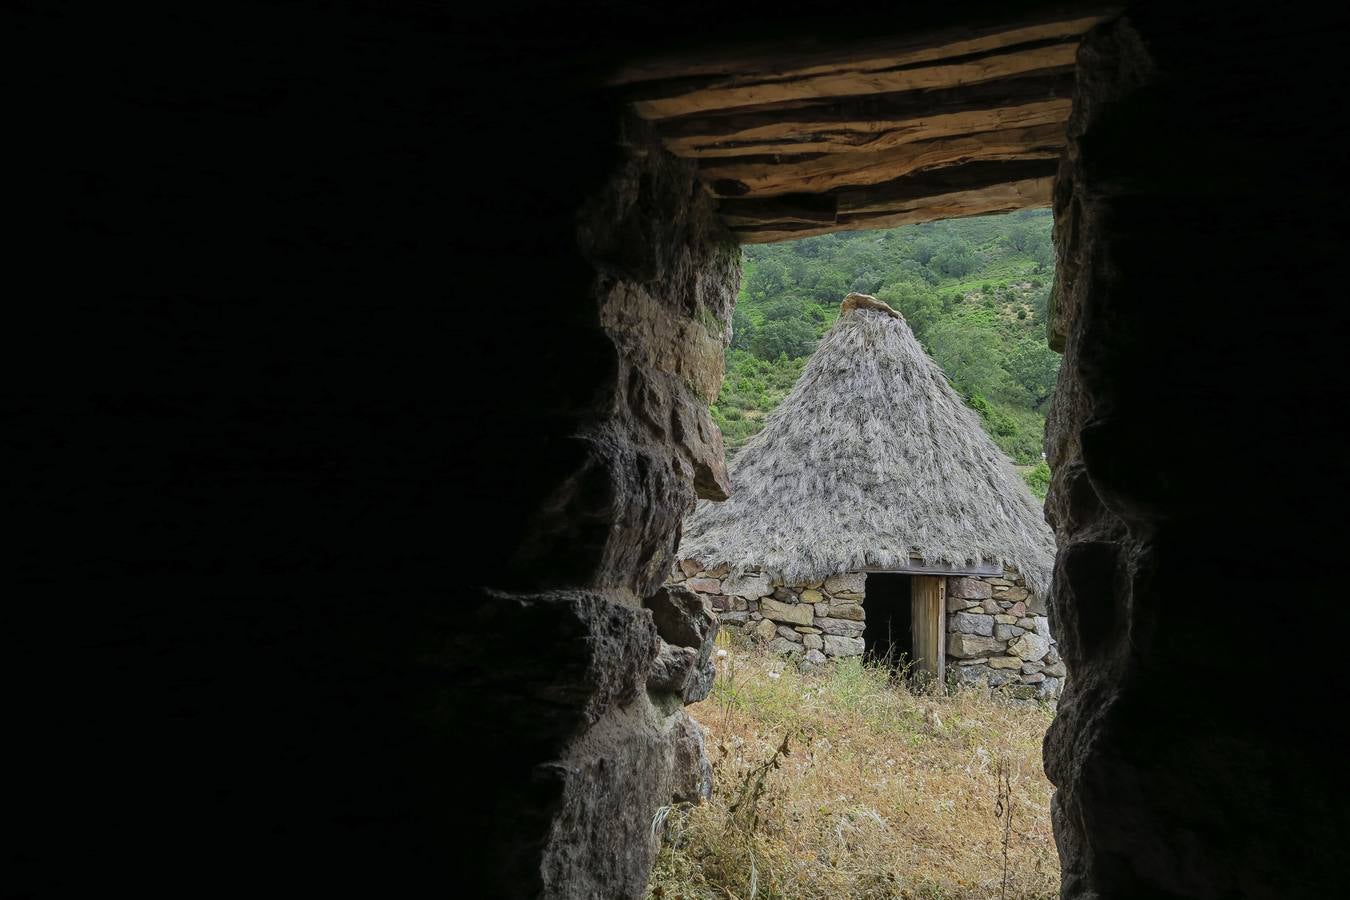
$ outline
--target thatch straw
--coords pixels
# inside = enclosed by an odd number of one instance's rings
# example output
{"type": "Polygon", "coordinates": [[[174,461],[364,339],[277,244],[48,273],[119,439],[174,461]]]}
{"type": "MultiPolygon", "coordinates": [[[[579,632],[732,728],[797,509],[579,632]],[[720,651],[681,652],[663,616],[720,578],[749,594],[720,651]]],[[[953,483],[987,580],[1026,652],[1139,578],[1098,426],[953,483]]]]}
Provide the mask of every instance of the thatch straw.
{"type": "Polygon", "coordinates": [[[1043,593],[1048,587],[1054,552],[1053,538],[1036,500],[935,363],[925,353],[902,317],[874,298],[851,294],[788,396],[768,418],[764,429],[747,443],[731,465],[732,496],[724,502],[701,501],[686,522],[679,555],[711,567],[727,564],[736,572],[758,568],[795,585],[850,571],[891,569],[911,564],[911,559],[959,567],[991,561],[1019,569],[1031,589],[1043,593]]]}

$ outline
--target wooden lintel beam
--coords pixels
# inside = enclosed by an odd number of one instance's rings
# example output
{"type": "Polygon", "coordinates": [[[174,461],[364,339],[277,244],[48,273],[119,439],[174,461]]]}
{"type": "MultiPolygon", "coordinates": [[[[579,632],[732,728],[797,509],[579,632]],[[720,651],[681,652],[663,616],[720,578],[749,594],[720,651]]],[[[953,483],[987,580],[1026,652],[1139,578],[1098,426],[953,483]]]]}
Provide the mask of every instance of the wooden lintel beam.
{"type": "Polygon", "coordinates": [[[936,220],[1010,212],[1021,209],[1049,206],[1055,178],[1048,176],[980,189],[927,198],[924,202],[902,210],[865,213],[839,213],[833,224],[775,223],[730,226],[740,243],[773,243],[838,232],[890,228],[936,220]]]}
{"type": "Polygon", "coordinates": [[[911,91],[824,102],[757,108],[728,115],[672,120],[657,129],[666,147],[676,155],[692,157],[744,156],[830,152],[860,147],[882,149],[916,140],[1067,121],[1072,95],[1072,68],[1061,67],[1019,78],[937,90],[911,91]]]}
{"type": "Polygon", "coordinates": [[[730,198],[719,201],[719,212],[727,224],[733,227],[761,226],[772,224],[832,224],[843,219],[884,213],[895,214],[932,205],[937,198],[984,192],[994,197],[1005,185],[1054,176],[1058,164],[1056,158],[1045,159],[973,162],[965,165],[925,171],[867,187],[842,189],[820,194],[789,194],[765,198],[730,198]]]}
{"type": "Polygon", "coordinates": [[[1016,77],[1028,73],[1070,66],[1075,62],[1078,43],[1075,35],[1042,43],[1014,47],[992,53],[957,57],[931,62],[870,71],[833,73],[792,81],[767,83],[751,88],[736,88],[722,93],[734,95],[677,111],[673,107],[663,116],[650,115],[650,107],[657,101],[643,101],[633,104],[639,115],[666,123],[680,119],[700,118],[775,105],[843,99],[887,93],[943,89],[1016,77]]]}
{"type": "Polygon", "coordinates": [[[1077,35],[1119,13],[1120,4],[1089,8],[1077,3],[1064,11],[916,34],[827,46],[814,43],[726,46],[702,55],[634,62],[620,71],[610,84],[624,86],[631,98],[639,102],[641,113],[652,119],[725,108],[759,102],[756,92],[773,85],[791,85],[813,77],[877,71],[996,51],[1014,46],[1077,35]]]}
{"type": "Polygon", "coordinates": [[[850,152],[769,158],[716,158],[703,161],[699,175],[712,193],[720,197],[765,197],[791,193],[816,193],[842,188],[881,184],[919,171],[977,161],[1045,159],[1057,159],[1065,143],[1064,123],[1053,124],[932,139],[905,144],[888,150],[850,152]]]}
{"type": "Polygon", "coordinates": [[[830,194],[790,194],[763,200],[741,200],[731,199],[720,201],[718,209],[721,217],[728,226],[747,225],[768,222],[813,224],[830,224],[836,221],[838,210],[837,196],[830,194]]]}
{"type": "Polygon", "coordinates": [[[995,191],[1004,186],[1044,178],[1053,178],[1058,169],[1058,159],[1044,159],[1000,161],[978,161],[964,165],[925,171],[876,185],[832,192],[837,198],[837,208],[840,214],[853,216],[902,211],[928,205],[933,198],[974,191],[995,191]]]}

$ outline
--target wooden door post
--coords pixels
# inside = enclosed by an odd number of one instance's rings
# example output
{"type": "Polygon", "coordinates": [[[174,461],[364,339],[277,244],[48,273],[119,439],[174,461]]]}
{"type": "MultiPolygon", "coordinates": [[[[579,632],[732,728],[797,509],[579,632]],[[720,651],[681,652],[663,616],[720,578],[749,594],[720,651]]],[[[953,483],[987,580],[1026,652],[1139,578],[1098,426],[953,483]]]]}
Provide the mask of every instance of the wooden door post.
{"type": "Polygon", "coordinates": [[[912,577],[911,603],[912,658],[917,668],[928,673],[940,683],[945,682],[945,595],[946,579],[940,576],[916,575],[912,577]]]}

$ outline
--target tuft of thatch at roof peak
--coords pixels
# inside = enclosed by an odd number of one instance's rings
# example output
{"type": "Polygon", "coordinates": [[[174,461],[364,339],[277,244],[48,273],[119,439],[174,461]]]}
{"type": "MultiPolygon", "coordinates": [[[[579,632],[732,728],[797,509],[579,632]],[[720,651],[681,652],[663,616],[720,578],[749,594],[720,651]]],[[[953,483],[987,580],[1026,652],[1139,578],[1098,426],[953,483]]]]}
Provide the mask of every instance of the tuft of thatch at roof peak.
{"type": "Polygon", "coordinates": [[[993,561],[1020,570],[1030,588],[1043,594],[1048,589],[1054,553],[1053,536],[1033,495],[934,362],[927,356],[901,315],[872,296],[851,293],[842,304],[840,317],[812,355],[792,390],[730,464],[732,495],[724,502],[700,501],[684,525],[679,557],[699,560],[707,569],[726,563],[735,573],[758,568],[794,585],[848,572],[909,566],[913,560],[959,567],[993,561]]]}

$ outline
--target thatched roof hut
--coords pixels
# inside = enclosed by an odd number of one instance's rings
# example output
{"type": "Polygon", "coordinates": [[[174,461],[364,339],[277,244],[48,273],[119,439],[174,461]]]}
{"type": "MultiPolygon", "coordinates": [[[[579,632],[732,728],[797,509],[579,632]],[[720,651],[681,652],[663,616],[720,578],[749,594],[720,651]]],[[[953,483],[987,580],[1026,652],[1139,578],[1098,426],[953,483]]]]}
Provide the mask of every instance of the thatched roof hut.
{"type": "Polygon", "coordinates": [[[774,575],[787,584],[803,584],[850,572],[934,572],[985,574],[1011,566],[1021,572],[1030,588],[1043,595],[1048,585],[1054,552],[1053,539],[1039,506],[1006,457],[985,433],[977,416],[950,386],[940,368],[927,356],[901,315],[873,297],[850,293],[833,328],[826,334],[788,396],[731,464],[732,497],[724,502],[701,501],[685,523],[680,558],[698,560],[708,569],[724,565],[734,573],[756,570],[774,575]]]}

